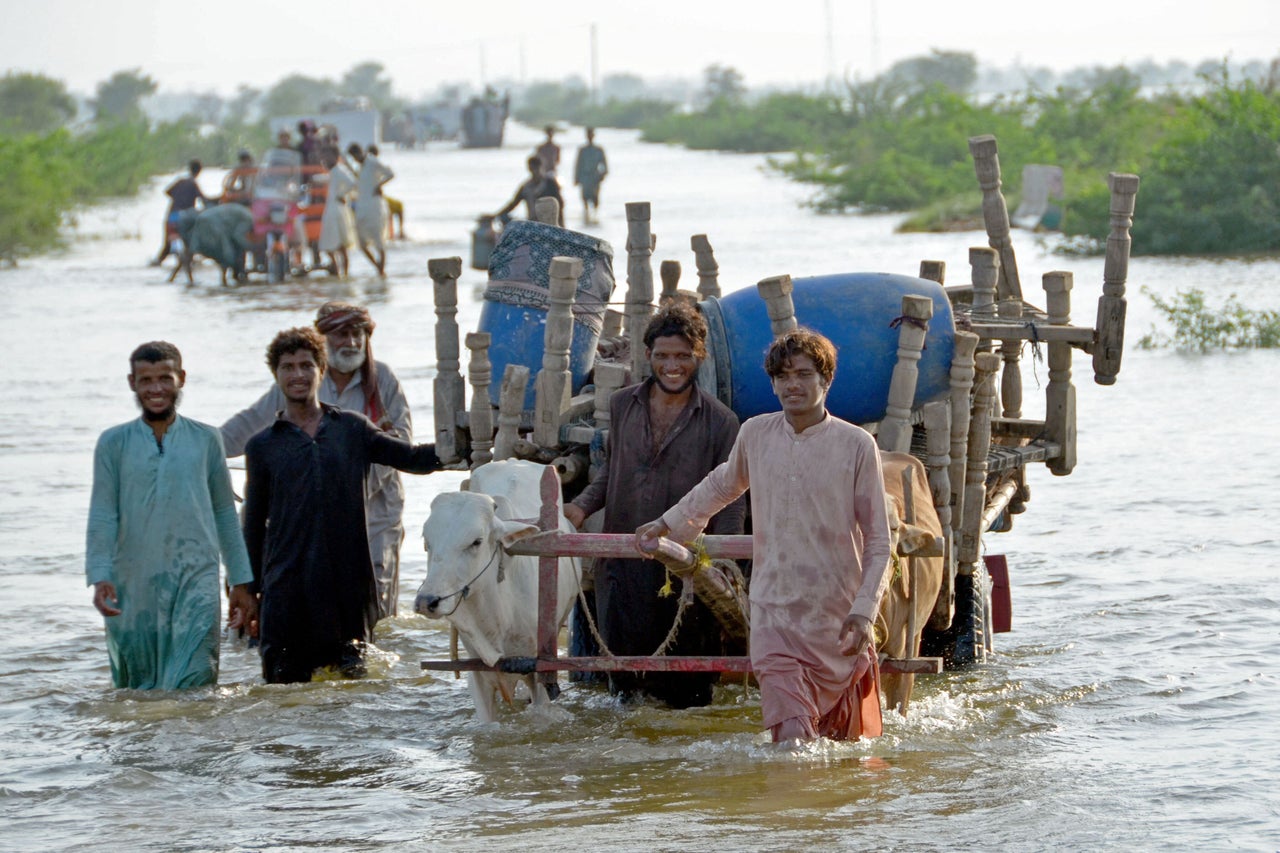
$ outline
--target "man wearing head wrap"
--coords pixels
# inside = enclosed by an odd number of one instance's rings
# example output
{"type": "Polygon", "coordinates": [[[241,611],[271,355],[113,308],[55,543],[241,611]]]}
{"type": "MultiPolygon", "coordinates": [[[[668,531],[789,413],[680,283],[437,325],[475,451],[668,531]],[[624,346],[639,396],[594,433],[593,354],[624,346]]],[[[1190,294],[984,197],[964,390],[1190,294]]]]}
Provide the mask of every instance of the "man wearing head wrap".
{"type": "MultiPolygon", "coordinates": [[[[375,324],[366,308],[341,302],[328,302],[320,307],[314,327],[326,337],[328,365],[319,390],[320,402],[363,414],[389,434],[412,443],[411,411],[398,379],[387,365],[373,359],[371,337],[375,324]]],[[[399,580],[399,552],[404,536],[402,521],[404,491],[399,472],[390,467],[371,465],[366,484],[366,518],[371,557],[378,585],[379,618],[396,615],[399,580]]],[[[284,394],[275,383],[256,403],[226,421],[220,429],[228,457],[240,455],[251,437],[272,425],[285,406],[284,394]]]]}

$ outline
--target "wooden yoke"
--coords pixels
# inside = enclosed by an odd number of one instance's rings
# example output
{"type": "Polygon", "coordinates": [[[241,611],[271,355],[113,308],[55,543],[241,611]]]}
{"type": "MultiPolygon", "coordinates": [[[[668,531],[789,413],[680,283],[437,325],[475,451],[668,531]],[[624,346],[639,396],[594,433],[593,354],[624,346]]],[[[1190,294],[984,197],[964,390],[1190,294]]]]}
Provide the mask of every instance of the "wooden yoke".
{"type": "Polygon", "coordinates": [[[877,444],[883,451],[910,452],[912,429],[911,415],[918,381],[918,365],[927,335],[929,321],[933,314],[933,301],[929,296],[907,295],[902,297],[902,316],[896,321],[899,325],[899,342],[896,362],[892,372],[885,415],[877,431],[877,444]]]}
{"type": "Polygon", "coordinates": [[[651,264],[654,241],[650,229],[650,204],[646,202],[632,202],[625,205],[628,228],[627,248],[628,254],[627,291],[625,313],[624,333],[631,337],[631,382],[640,382],[649,375],[649,365],[643,346],[637,345],[643,336],[647,323],[653,312],[653,274],[651,264]]]}
{"type": "Polygon", "coordinates": [[[536,199],[533,212],[535,221],[552,226],[559,226],[560,220],[560,202],[553,197],[546,196],[536,199]]]}
{"type": "Polygon", "coordinates": [[[789,274],[762,279],[757,285],[758,292],[765,301],[772,331],[774,339],[799,327],[795,317],[793,301],[791,295],[793,291],[793,283],[789,274]]]}
{"type": "Polygon", "coordinates": [[[1113,385],[1120,369],[1123,348],[1127,303],[1124,299],[1131,242],[1130,234],[1139,182],[1138,175],[1112,173],[1107,177],[1111,192],[1110,213],[1110,230],[1107,242],[1104,269],[1103,295],[1099,298],[1093,359],[1095,383],[1102,385],[1113,385]]]}
{"type": "MultiPolygon", "coordinates": [[[[1060,455],[1047,460],[1047,466],[1054,475],[1063,476],[1071,473],[1076,463],[1076,390],[1072,382],[1072,349],[1069,343],[1052,341],[1047,344],[1049,379],[1046,391],[1046,437],[1060,446],[1060,455]]],[[[1046,295],[1046,309],[1048,324],[1065,326],[1070,324],[1070,293],[1073,283],[1072,273],[1059,271],[1044,274],[1042,282],[1046,295]]]]}
{"type": "Polygon", "coordinates": [[[695,255],[695,261],[699,279],[697,291],[702,300],[712,297],[720,298],[721,290],[718,280],[718,265],[711,245],[705,233],[691,236],[691,247],[695,255]]]}
{"type": "Polygon", "coordinates": [[[523,365],[509,364],[505,367],[500,391],[497,433],[494,440],[493,457],[496,461],[514,457],[516,443],[519,439],[519,429],[526,390],[530,374],[529,368],[523,365]]]}
{"type": "Polygon", "coordinates": [[[545,333],[542,369],[538,373],[535,380],[535,417],[533,441],[544,449],[560,447],[560,427],[564,424],[572,395],[570,361],[573,325],[572,308],[578,280],[582,273],[583,264],[580,258],[553,257],[550,262],[550,302],[545,333]]]}
{"type": "Polygon", "coordinates": [[[1011,227],[1006,203],[1001,191],[1001,175],[996,138],[990,134],[969,138],[969,147],[974,160],[977,178],[983,194],[982,211],[990,246],[998,252],[1000,263],[999,295],[1002,299],[1023,297],[1011,237],[1011,227]]]}
{"type": "Polygon", "coordinates": [[[491,338],[489,333],[476,332],[466,334],[465,345],[471,352],[468,374],[468,378],[472,388],[472,397],[469,421],[472,451],[471,456],[471,468],[477,467],[492,460],[493,434],[493,409],[489,397],[492,372],[488,354],[491,338]]]}
{"type": "Polygon", "coordinates": [[[428,272],[434,283],[434,299],[436,316],[435,337],[437,373],[433,383],[433,408],[436,452],[443,463],[457,462],[466,451],[466,436],[459,426],[459,416],[465,409],[465,385],[460,370],[459,328],[456,321],[457,307],[457,282],[461,272],[461,257],[428,260],[428,272]]]}

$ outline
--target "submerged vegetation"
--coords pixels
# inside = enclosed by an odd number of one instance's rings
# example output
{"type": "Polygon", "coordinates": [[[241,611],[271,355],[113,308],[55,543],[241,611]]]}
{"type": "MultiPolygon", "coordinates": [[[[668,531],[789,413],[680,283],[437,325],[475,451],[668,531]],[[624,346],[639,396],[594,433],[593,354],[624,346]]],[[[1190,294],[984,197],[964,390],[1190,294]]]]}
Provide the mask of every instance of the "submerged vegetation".
{"type": "Polygon", "coordinates": [[[1235,294],[1230,294],[1221,306],[1210,305],[1201,289],[1178,290],[1171,299],[1165,299],[1143,288],[1143,293],[1147,295],[1172,328],[1172,335],[1154,329],[1139,339],[1138,346],[1146,350],[1172,346],[1183,351],[1206,352],[1219,349],[1272,348],[1280,346],[1280,310],[1250,309],[1239,302],[1235,294]]]}
{"type": "Polygon", "coordinates": [[[93,124],[76,132],[63,126],[76,111],[62,84],[36,75],[10,74],[0,80],[0,104],[6,108],[0,123],[0,246],[0,263],[14,264],[20,259],[61,246],[61,229],[66,217],[78,206],[108,198],[130,195],[154,175],[179,169],[192,157],[217,166],[232,163],[239,147],[250,144],[256,147],[266,141],[266,129],[238,125],[207,129],[194,117],[151,126],[138,110],[138,100],[155,87],[146,77],[122,71],[100,87],[93,124]],[[11,98],[16,91],[26,97],[11,98]]]}

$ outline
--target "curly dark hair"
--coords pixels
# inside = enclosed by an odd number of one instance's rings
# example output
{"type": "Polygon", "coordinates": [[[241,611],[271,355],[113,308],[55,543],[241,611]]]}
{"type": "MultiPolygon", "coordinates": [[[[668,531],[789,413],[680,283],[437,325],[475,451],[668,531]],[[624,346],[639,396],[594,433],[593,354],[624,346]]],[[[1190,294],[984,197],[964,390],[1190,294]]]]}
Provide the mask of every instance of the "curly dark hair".
{"type": "Polygon", "coordinates": [[[692,349],[695,357],[701,359],[706,357],[707,325],[700,311],[682,302],[674,302],[659,310],[650,320],[643,335],[643,341],[646,348],[651,350],[656,339],[660,337],[679,336],[686,340],[692,349]]]}
{"type": "Polygon", "coordinates": [[[171,359],[178,370],[182,370],[182,357],[177,347],[173,344],[166,341],[152,341],[139,345],[131,354],[129,360],[131,375],[134,371],[137,362],[157,363],[171,359]]]}
{"type": "Polygon", "coordinates": [[[279,332],[267,348],[266,361],[274,376],[282,357],[304,349],[311,351],[321,374],[327,369],[327,358],[326,343],[324,337],[312,327],[296,327],[279,332]]]}
{"type": "Polygon", "coordinates": [[[837,360],[837,354],[834,345],[824,336],[806,328],[797,328],[776,338],[768,349],[765,360],[765,371],[771,379],[780,376],[787,362],[795,355],[804,355],[811,359],[825,385],[830,385],[834,376],[837,360]]]}

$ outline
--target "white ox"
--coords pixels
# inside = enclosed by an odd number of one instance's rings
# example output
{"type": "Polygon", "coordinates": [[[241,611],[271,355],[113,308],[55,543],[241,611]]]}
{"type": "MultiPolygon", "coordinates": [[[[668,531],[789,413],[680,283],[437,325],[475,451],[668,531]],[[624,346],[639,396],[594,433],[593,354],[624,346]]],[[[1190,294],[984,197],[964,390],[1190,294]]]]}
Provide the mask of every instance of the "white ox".
{"type": "MultiPolygon", "coordinates": [[[[428,573],[415,598],[415,611],[426,616],[446,619],[457,630],[468,653],[492,666],[502,657],[536,656],[538,609],[538,557],[512,556],[504,548],[539,531],[535,525],[518,519],[537,519],[540,509],[540,481],[546,466],[523,460],[505,460],[485,464],[472,471],[468,491],[442,493],[434,499],[422,532],[428,556],[428,573]]],[[[479,720],[486,722],[495,720],[497,695],[510,702],[519,679],[526,679],[535,705],[550,700],[544,687],[532,677],[487,671],[467,673],[479,720]]],[[[579,558],[560,558],[556,617],[562,625],[578,591],[581,567],[579,558]]],[[[573,533],[574,527],[565,519],[560,506],[560,530],[573,533]]]]}

